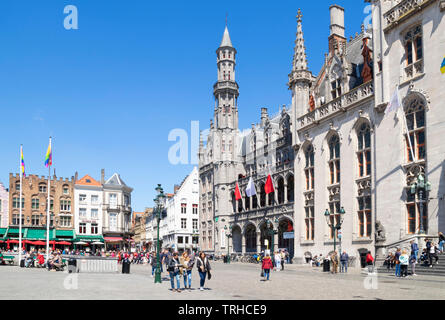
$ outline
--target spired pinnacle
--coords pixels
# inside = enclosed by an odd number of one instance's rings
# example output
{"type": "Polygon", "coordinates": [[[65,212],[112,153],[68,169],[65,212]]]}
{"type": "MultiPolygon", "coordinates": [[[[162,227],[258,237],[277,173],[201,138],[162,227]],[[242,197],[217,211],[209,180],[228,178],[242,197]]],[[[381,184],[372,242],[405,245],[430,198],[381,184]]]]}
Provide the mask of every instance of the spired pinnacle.
{"type": "Polygon", "coordinates": [[[303,33],[302,28],[302,19],[303,15],[301,11],[301,9],[299,9],[296,17],[297,19],[297,31],[294,51],[293,68],[294,72],[296,70],[307,70],[307,58],[305,49],[303,33]]]}
{"type": "Polygon", "coordinates": [[[232,44],[229,33],[227,26],[226,24],[222,41],[220,47],[233,47],[232,44]]]}

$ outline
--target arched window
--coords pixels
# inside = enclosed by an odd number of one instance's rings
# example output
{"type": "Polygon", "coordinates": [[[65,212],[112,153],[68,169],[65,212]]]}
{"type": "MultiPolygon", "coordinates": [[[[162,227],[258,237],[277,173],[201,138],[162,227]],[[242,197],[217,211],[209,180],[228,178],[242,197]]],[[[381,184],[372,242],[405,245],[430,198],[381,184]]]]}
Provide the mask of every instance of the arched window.
{"type": "Polygon", "coordinates": [[[419,25],[406,32],[404,38],[404,42],[406,57],[406,62],[408,66],[422,59],[423,57],[423,48],[422,29],[420,25],[419,25]]]}
{"type": "Polygon", "coordinates": [[[266,200],[265,185],[263,182],[260,186],[260,205],[262,208],[266,207],[266,200]]]}
{"type": "Polygon", "coordinates": [[[425,135],[425,105],[423,100],[418,97],[411,99],[406,108],[405,115],[406,113],[406,120],[409,133],[409,137],[411,142],[411,145],[407,138],[406,141],[407,150],[406,150],[408,162],[412,162],[415,160],[421,160],[425,159],[426,154],[426,150],[425,146],[426,142],[425,135]],[[411,153],[411,146],[414,149],[411,153]],[[412,158],[414,154],[415,159],[412,158]]]}
{"type": "Polygon", "coordinates": [[[310,191],[314,189],[314,149],[312,145],[312,144],[306,148],[305,153],[305,158],[306,162],[305,167],[306,187],[306,191],[310,191]]]}
{"type": "Polygon", "coordinates": [[[340,183],[340,143],[338,135],[333,135],[329,140],[329,147],[330,155],[328,165],[329,163],[330,177],[330,183],[331,185],[335,184],[340,183]]]}
{"type": "Polygon", "coordinates": [[[284,202],[284,180],[283,178],[279,178],[278,183],[278,204],[283,204],[284,202]]]}
{"type": "Polygon", "coordinates": [[[290,175],[287,180],[287,201],[289,202],[293,202],[294,200],[294,176],[292,175],[290,175]]]}
{"type": "Polygon", "coordinates": [[[357,129],[358,147],[357,153],[358,163],[358,177],[365,177],[370,176],[371,172],[371,132],[370,127],[368,123],[364,123],[357,129]]]}

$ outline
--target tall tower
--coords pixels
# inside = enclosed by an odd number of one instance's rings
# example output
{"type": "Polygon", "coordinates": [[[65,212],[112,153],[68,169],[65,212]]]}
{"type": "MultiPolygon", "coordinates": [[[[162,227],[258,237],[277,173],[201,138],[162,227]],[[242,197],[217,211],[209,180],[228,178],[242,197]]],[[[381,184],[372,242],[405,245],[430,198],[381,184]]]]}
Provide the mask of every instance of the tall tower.
{"type": "Polygon", "coordinates": [[[221,45],[216,52],[217,56],[218,80],[214,86],[215,108],[214,118],[216,129],[225,129],[238,130],[238,114],[237,101],[239,94],[239,87],[235,80],[235,75],[236,57],[237,51],[232,45],[228,29],[226,25],[221,45]]]}
{"type": "Polygon", "coordinates": [[[298,136],[296,130],[297,119],[308,112],[309,104],[309,92],[312,79],[312,74],[308,69],[306,51],[302,28],[302,18],[303,16],[299,8],[297,18],[297,31],[294,52],[292,71],[289,75],[289,88],[292,92],[293,119],[292,120],[294,132],[293,131],[294,144],[298,144],[298,136]]]}

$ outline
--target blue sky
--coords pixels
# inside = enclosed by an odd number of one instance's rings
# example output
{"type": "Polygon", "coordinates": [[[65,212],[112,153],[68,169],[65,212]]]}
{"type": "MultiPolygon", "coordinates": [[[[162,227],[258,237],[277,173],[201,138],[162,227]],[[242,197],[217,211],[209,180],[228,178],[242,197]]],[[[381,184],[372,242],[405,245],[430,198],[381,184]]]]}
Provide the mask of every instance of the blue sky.
{"type": "MultiPolygon", "coordinates": [[[[80,178],[87,173],[99,180],[101,167],[105,169],[107,178],[117,171],[124,181],[133,188],[133,207],[137,212],[153,204],[156,183],[162,183],[166,192],[171,192],[174,184],[179,184],[192,169],[192,165],[171,165],[168,160],[168,150],[175,143],[167,141],[171,129],[180,128],[190,132],[190,121],[200,121],[200,130],[206,129],[213,114],[213,85],[216,80],[216,50],[223,35],[226,12],[232,42],[238,51],[237,64],[237,81],[240,86],[239,110],[240,128],[249,128],[252,122],[259,122],[260,107],[268,107],[271,113],[276,113],[280,105],[291,103],[290,93],[286,86],[287,76],[290,71],[296,30],[296,15],[299,7],[303,12],[303,26],[310,69],[317,75],[328,47],[330,1],[270,1],[236,0],[220,1],[76,0],[48,0],[44,1],[2,0],[0,6],[0,102],[2,138],[0,142],[0,181],[8,186],[9,172],[18,172],[19,160],[19,145],[23,144],[28,174],[48,174],[43,163],[49,136],[54,136],[54,164],[58,177],[71,177],[78,170],[80,178]],[[78,8],[79,30],[65,30],[63,24],[65,17],[63,10],[66,5],[74,5],[78,8]]],[[[335,2],[346,9],[346,38],[357,33],[366,17],[364,1],[339,0],[335,2]]]]}

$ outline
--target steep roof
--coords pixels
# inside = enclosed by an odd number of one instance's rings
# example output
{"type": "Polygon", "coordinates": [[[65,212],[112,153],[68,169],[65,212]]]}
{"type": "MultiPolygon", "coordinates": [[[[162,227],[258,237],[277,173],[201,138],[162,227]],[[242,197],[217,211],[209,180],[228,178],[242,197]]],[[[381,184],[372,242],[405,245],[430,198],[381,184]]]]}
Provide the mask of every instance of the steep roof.
{"type": "Polygon", "coordinates": [[[90,176],[89,175],[85,175],[84,177],[80,179],[75,182],[76,185],[93,186],[101,186],[101,183],[97,181],[90,176]]]}
{"type": "Polygon", "coordinates": [[[232,44],[229,33],[227,26],[226,25],[222,41],[220,47],[233,47],[232,44]]]}
{"type": "Polygon", "coordinates": [[[119,174],[115,173],[114,173],[111,178],[108,179],[105,183],[105,185],[110,185],[123,186],[127,186],[123,180],[121,178],[119,174]]]}

